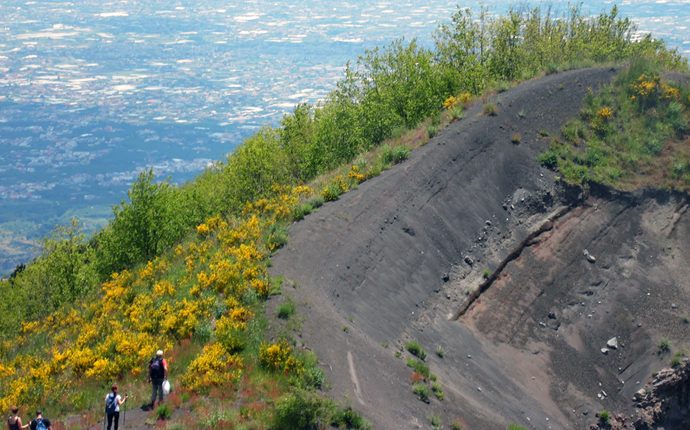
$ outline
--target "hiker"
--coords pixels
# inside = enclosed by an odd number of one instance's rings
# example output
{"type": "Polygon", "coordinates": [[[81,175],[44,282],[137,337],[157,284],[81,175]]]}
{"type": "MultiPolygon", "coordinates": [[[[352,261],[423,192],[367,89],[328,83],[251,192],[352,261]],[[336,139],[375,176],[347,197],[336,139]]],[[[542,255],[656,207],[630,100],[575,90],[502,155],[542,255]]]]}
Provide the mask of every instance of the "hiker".
{"type": "Polygon", "coordinates": [[[30,426],[30,430],[50,430],[52,429],[50,420],[42,416],[42,412],[40,410],[36,412],[36,418],[31,421],[30,426]]]}
{"type": "Polygon", "coordinates": [[[23,425],[21,419],[18,415],[18,407],[14,406],[11,409],[12,415],[9,417],[7,422],[9,430],[17,430],[29,428],[29,424],[23,425]]]}
{"type": "Polygon", "coordinates": [[[126,402],[128,395],[123,398],[118,394],[118,387],[114,384],[111,389],[112,391],[106,395],[105,402],[105,410],[107,418],[107,430],[110,430],[114,420],[114,430],[118,430],[119,426],[120,405],[124,404],[126,402]]]}
{"type": "Polygon", "coordinates": [[[163,357],[163,351],[159,349],[156,353],[156,357],[152,358],[149,363],[149,380],[152,385],[151,408],[155,408],[155,403],[158,394],[159,404],[163,402],[164,398],[163,383],[168,378],[168,368],[166,360],[163,357]]]}

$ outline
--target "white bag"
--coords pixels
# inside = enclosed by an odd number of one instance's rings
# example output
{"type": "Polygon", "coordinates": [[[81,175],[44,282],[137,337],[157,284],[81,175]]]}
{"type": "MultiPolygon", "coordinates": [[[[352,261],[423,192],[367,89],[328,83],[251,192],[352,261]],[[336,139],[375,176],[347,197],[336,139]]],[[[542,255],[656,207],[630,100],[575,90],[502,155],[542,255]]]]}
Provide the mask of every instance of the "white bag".
{"type": "Polygon", "coordinates": [[[171,385],[169,381],[168,380],[164,380],[162,384],[162,389],[165,396],[169,395],[171,391],[171,385]]]}

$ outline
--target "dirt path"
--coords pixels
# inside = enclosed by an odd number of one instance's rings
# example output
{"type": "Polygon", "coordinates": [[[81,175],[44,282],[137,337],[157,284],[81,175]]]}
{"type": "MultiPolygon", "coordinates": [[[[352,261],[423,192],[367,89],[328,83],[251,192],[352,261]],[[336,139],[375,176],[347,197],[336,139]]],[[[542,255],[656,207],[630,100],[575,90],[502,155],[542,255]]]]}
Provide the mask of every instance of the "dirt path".
{"type": "Polygon", "coordinates": [[[504,428],[510,421],[538,429],[583,428],[598,409],[626,406],[635,381],[644,379],[663,359],[648,353],[660,332],[674,339],[687,338],[688,330],[678,324],[678,314],[689,313],[689,270],[678,261],[687,249],[689,214],[682,210],[684,196],[604,196],[573,208],[537,236],[529,237],[558,208],[578,201],[558,188],[553,173],[540,167],[534,160],[549,143],[545,134],[555,135],[566,120],[577,115],[585,92],[612,79],[614,70],[590,69],[564,73],[529,82],[496,97],[497,117],[483,116],[479,105],[399,166],[364,184],[291,227],[289,245],[274,257],[272,274],[283,274],[297,285],[285,294],[293,297],[303,318],[301,337],[306,345],[315,350],[324,364],[334,398],[345,399],[381,429],[430,428],[430,415],[439,415],[447,426],[456,419],[473,429],[504,428]],[[427,362],[447,395],[444,401],[421,402],[412,393],[406,352],[396,354],[409,339],[417,339],[429,353],[427,362]],[[483,272],[501,268],[500,275],[462,318],[455,319],[470,294],[483,282],[483,272]],[[605,357],[600,351],[608,338],[620,334],[626,345],[605,357]],[[651,286],[664,289],[653,302],[643,302],[642,290],[651,286]],[[667,216],[670,235],[657,234],[657,220],[667,216]],[[623,388],[614,385],[620,367],[629,385],[623,388]],[[582,252],[585,247],[600,259],[589,264],[582,252]],[[669,297],[682,297],[671,314],[669,297]],[[501,264],[520,246],[518,257],[501,264]],[[669,308],[652,314],[649,305],[669,308]],[[510,143],[513,134],[520,133],[520,144],[510,143]],[[660,253],[658,258],[646,255],[649,250],[660,253]],[[605,384],[607,397],[599,398],[605,384]],[[638,318],[646,318],[640,331],[638,318]],[[433,352],[442,349],[443,358],[433,352]]]}

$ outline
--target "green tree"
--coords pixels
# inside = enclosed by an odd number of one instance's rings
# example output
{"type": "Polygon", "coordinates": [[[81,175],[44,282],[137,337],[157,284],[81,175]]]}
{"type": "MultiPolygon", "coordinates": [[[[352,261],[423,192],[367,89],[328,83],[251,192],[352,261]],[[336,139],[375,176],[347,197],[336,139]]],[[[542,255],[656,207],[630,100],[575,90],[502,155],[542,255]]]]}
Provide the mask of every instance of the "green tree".
{"type": "Polygon", "coordinates": [[[79,298],[89,294],[97,287],[99,278],[94,266],[95,254],[89,245],[77,219],[72,219],[69,225],[56,227],[52,234],[44,240],[41,254],[23,270],[17,273],[10,279],[0,284],[3,300],[0,309],[0,332],[10,334],[16,333],[19,322],[39,319],[63,305],[72,303],[79,298]]]}
{"type": "Polygon", "coordinates": [[[181,195],[180,191],[166,182],[154,183],[154,174],[151,169],[141,173],[128,192],[129,202],[123,202],[114,208],[114,220],[96,238],[101,277],[106,277],[111,273],[151,259],[180,239],[189,227],[189,221],[185,220],[185,215],[190,212],[181,195]]]}

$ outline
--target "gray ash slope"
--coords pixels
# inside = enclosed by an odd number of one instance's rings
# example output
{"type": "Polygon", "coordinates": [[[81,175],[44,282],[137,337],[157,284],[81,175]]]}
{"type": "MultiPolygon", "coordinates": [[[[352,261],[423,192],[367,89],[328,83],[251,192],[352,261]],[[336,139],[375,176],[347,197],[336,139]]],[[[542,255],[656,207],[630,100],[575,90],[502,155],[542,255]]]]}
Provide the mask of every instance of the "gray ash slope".
{"type": "Polygon", "coordinates": [[[299,305],[301,343],[317,352],[330,381],[329,394],[352,404],[379,429],[430,428],[429,417],[438,414],[447,425],[457,419],[473,430],[503,428],[511,421],[534,429],[586,428],[600,409],[633,413],[632,396],[656,370],[668,364],[671,356],[655,354],[659,338],[668,338],[675,350],[690,333],[690,325],[681,322],[690,312],[690,266],[688,262],[690,219],[687,196],[659,191],[624,194],[595,189],[587,196],[560,186],[554,173],[539,167],[535,157],[549,145],[544,130],[553,136],[568,119],[577,115],[588,88],[598,89],[616,74],[613,69],[587,69],[563,73],[528,82],[496,97],[497,117],[483,116],[478,105],[404,162],[292,226],[288,245],[274,256],[272,274],[283,275],[295,285],[283,291],[299,305]],[[411,369],[394,353],[414,338],[430,353],[426,360],[445,391],[445,401],[420,402],[411,391],[411,369]],[[610,338],[617,337],[618,348],[601,353],[610,338]],[[514,132],[521,135],[520,144],[510,142],[514,132]],[[439,347],[444,350],[443,358],[432,353],[439,347]],[[492,273],[487,281],[482,278],[486,270],[492,273]]]}

